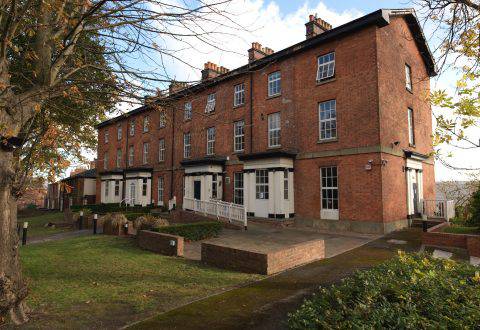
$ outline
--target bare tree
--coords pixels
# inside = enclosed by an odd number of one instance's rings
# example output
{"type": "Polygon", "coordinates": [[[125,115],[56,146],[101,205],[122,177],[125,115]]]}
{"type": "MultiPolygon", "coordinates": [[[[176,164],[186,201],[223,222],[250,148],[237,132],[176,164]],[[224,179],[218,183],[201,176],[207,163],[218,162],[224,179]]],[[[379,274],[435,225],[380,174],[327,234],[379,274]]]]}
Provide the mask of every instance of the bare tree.
{"type": "MultiPolygon", "coordinates": [[[[448,70],[457,70],[459,74],[455,96],[449,94],[444,90],[434,91],[431,96],[432,104],[441,109],[433,113],[436,121],[435,141],[437,145],[447,143],[457,148],[464,149],[480,149],[480,142],[470,138],[465,134],[468,128],[480,128],[480,37],[479,33],[480,19],[480,2],[476,0],[414,0],[413,2],[420,8],[419,12],[425,23],[434,27],[432,42],[436,45],[434,52],[441,74],[448,70]]],[[[451,165],[440,154],[436,156],[447,167],[464,170],[479,170],[480,168],[461,168],[451,165]]]]}
{"type": "Polygon", "coordinates": [[[164,62],[169,59],[190,64],[178,56],[178,49],[171,48],[171,39],[181,48],[190,48],[199,43],[219,48],[215,41],[216,35],[240,28],[228,11],[229,0],[164,1],[160,0],[1,0],[0,5],[0,137],[0,324],[9,314],[14,323],[19,324],[28,321],[24,301],[28,291],[21,273],[18,252],[16,202],[26,178],[35,170],[58,166],[72,152],[79,150],[83,142],[95,143],[91,125],[104,117],[118,101],[137,100],[146,93],[151,94],[171,81],[164,62]]]}

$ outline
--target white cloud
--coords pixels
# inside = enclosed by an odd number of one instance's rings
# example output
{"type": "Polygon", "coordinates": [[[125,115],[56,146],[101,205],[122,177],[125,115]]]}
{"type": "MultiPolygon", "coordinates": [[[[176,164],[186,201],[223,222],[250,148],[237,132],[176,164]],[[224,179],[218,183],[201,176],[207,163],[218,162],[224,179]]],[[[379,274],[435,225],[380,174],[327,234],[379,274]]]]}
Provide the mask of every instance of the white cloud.
{"type": "MultiPolygon", "coordinates": [[[[310,14],[316,14],[334,26],[341,25],[362,15],[360,11],[354,9],[341,12],[337,12],[329,8],[322,2],[317,2],[315,6],[306,1],[295,11],[286,15],[281,12],[278,4],[274,1],[252,0],[240,0],[231,2],[225,9],[231,14],[227,16],[242,28],[237,28],[227,19],[220,18],[211,23],[203,24],[202,28],[208,31],[222,31],[226,34],[219,34],[209,38],[218,48],[206,45],[198,41],[188,40],[189,44],[193,46],[178,52],[174,55],[181,57],[189,65],[174,61],[170,61],[168,68],[170,76],[178,80],[193,81],[199,80],[201,76],[200,71],[207,61],[232,69],[239,67],[247,63],[248,59],[247,52],[253,42],[258,42],[276,51],[280,50],[305,39],[305,24],[310,14]],[[220,23],[225,25],[220,27],[220,23]]],[[[166,38],[163,42],[170,49],[181,49],[185,44],[171,38],[166,38]]]]}

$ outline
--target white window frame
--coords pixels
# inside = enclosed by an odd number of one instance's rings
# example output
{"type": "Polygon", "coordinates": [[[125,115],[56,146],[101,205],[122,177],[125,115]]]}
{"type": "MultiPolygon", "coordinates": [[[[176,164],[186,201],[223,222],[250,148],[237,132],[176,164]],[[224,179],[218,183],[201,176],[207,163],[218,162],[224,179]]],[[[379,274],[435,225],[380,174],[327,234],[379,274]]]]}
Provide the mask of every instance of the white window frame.
{"type": "Polygon", "coordinates": [[[108,128],[106,131],[105,129],[104,138],[104,143],[108,143],[109,141],[109,133],[108,128]]]}
{"type": "Polygon", "coordinates": [[[215,127],[211,127],[207,128],[207,150],[206,154],[209,155],[214,155],[215,151],[215,139],[216,131],[215,127]]]}
{"type": "Polygon", "coordinates": [[[184,158],[190,158],[191,156],[191,133],[189,132],[185,133],[184,134],[184,158]]]}
{"type": "Polygon", "coordinates": [[[132,145],[130,146],[129,147],[128,164],[128,166],[133,166],[134,162],[134,146],[132,145]]]}
{"type": "Polygon", "coordinates": [[[268,200],[269,198],[269,173],[267,169],[259,169],[255,171],[255,195],[256,199],[261,200],[268,200]]]}
{"type": "Polygon", "coordinates": [[[184,106],[184,120],[191,120],[192,118],[192,103],[190,102],[186,102],[184,106]]]}
{"type": "Polygon", "coordinates": [[[160,162],[164,162],[165,160],[165,139],[163,138],[161,139],[159,139],[159,150],[158,148],[159,154],[158,161],[160,162]]]}
{"type": "Polygon", "coordinates": [[[333,140],[337,139],[337,127],[336,104],[336,99],[330,100],[319,103],[318,109],[319,127],[319,141],[329,140],[333,140]]]}
{"type": "Polygon", "coordinates": [[[160,111],[159,118],[159,128],[165,128],[166,126],[166,120],[167,120],[165,111],[160,111]]]}
{"type": "Polygon", "coordinates": [[[406,89],[411,92],[412,90],[412,77],[411,73],[412,73],[410,65],[406,64],[405,65],[405,79],[406,89]]]}
{"type": "Polygon", "coordinates": [[[415,137],[414,126],[415,128],[414,121],[414,116],[413,109],[411,108],[407,108],[408,124],[408,135],[409,145],[411,146],[415,146],[415,137]]]}
{"type": "Polygon", "coordinates": [[[105,183],[105,189],[104,194],[105,192],[105,198],[108,198],[109,194],[109,180],[106,180],[105,183]]]}
{"type": "Polygon", "coordinates": [[[143,119],[143,131],[144,133],[149,131],[149,116],[145,116],[143,119]]]}
{"type": "Polygon", "coordinates": [[[212,199],[218,199],[218,175],[216,174],[212,174],[212,199]]]}
{"type": "Polygon", "coordinates": [[[281,94],[281,71],[277,71],[270,73],[268,76],[268,97],[270,97],[277,96],[281,94]]]}
{"type": "Polygon", "coordinates": [[[283,188],[284,192],[284,198],[285,200],[289,200],[289,171],[290,170],[286,169],[284,171],[284,176],[283,180],[284,186],[283,188]]]}
{"type": "Polygon", "coordinates": [[[281,116],[280,112],[276,112],[268,115],[268,147],[272,148],[273,147],[280,147],[281,145],[281,116]]]}
{"type": "Polygon", "coordinates": [[[236,204],[243,205],[244,203],[244,195],[243,197],[244,191],[244,179],[243,172],[234,172],[234,189],[233,200],[234,204],[236,204]],[[242,178],[239,181],[238,178],[242,178]]]}
{"type": "Polygon", "coordinates": [[[143,145],[142,162],[143,165],[148,164],[149,152],[149,144],[148,142],[144,142],[143,145]]]}
{"type": "Polygon", "coordinates": [[[159,176],[158,178],[157,191],[158,194],[157,199],[157,204],[161,206],[163,206],[164,188],[164,178],[163,176],[159,176]]]}
{"type": "Polygon", "coordinates": [[[118,147],[116,154],[116,168],[121,168],[122,154],[122,150],[119,148],[118,147]]]}
{"type": "Polygon", "coordinates": [[[118,126],[117,124],[117,140],[121,140],[122,138],[122,127],[120,123],[118,126]]]}
{"type": "Polygon", "coordinates": [[[207,100],[206,104],[205,113],[210,113],[215,111],[216,97],[216,93],[212,93],[207,96],[207,100]]]}
{"type": "Polygon", "coordinates": [[[120,194],[120,180],[115,180],[114,187],[114,196],[119,196],[120,194]]]}
{"type": "Polygon", "coordinates": [[[246,84],[242,83],[234,86],[234,107],[240,106],[245,104],[245,85],[246,84]]]}
{"type": "Polygon", "coordinates": [[[317,82],[320,82],[329,79],[333,78],[335,75],[335,52],[330,52],[330,53],[322,55],[317,58],[317,79],[316,77],[317,82]]]}
{"type": "Polygon", "coordinates": [[[321,219],[327,219],[338,220],[339,216],[339,197],[338,170],[337,166],[330,166],[326,167],[320,167],[320,174],[321,192],[320,196],[321,210],[321,219]]]}
{"type": "Polygon", "coordinates": [[[245,120],[241,120],[239,121],[234,122],[234,152],[242,152],[244,151],[245,143],[245,120]]]}
{"type": "Polygon", "coordinates": [[[130,123],[129,132],[130,136],[134,136],[135,134],[135,120],[131,120],[130,123]]]}

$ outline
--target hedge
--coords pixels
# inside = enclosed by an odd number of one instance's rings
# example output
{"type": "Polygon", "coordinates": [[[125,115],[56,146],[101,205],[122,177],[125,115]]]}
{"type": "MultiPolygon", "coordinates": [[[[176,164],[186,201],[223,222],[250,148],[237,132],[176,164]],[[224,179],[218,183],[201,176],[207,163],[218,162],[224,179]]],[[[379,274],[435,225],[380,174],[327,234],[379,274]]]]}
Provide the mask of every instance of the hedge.
{"type": "Polygon", "coordinates": [[[161,227],[159,228],[154,228],[154,231],[180,236],[184,237],[187,241],[196,241],[200,240],[214,237],[218,236],[222,229],[223,225],[219,222],[215,222],[202,222],[182,224],[161,227]]]}
{"type": "Polygon", "coordinates": [[[152,204],[144,207],[140,205],[130,206],[125,206],[125,204],[119,205],[119,203],[110,203],[106,204],[102,204],[80,205],[72,206],[71,208],[72,212],[77,212],[83,209],[90,209],[94,213],[103,214],[115,212],[136,212],[141,213],[139,212],[148,213],[152,209],[157,207],[152,204]]]}
{"type": "Polygon", "coordinates": [[[428,254],[407,254],[400,252],[398,256],[370,270],[357,272],[337,285],[322,289],[311,298],[305,301],[297,311],[289,315],[288,325],[292,329],[454,329],[476,328],[480,323],[480,275],[478,269],[464,262],[434,259],[428,254]]]}

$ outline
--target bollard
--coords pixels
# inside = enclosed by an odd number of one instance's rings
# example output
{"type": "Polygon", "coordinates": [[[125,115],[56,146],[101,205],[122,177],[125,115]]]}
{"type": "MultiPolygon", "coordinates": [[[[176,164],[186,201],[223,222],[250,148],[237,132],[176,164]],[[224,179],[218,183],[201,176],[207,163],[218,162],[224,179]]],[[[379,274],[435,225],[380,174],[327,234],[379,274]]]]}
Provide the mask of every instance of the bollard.
{"type": "Polygon", "coordinates": [[[422,226],[423,232],[427,232],[428,230],[428,225],[427,221],[423,220],[422,222],[422,226]]]}
{"type": "Polygon", "coordinates": [[[80,211],[79,219],[78,220],[78,224],[79,230],[82,230],[83,228],[83,211],[80,211]]]}
{"type": "Polygon", "coordinates": [[[128,223],[125,223],[124,228],[124,234],[127,235],[128,235],[128,223]]]}
{"type": "Polygon", "coordinates": [[[22,245],[26,245],[27,241],[27,234],[28,226],[28,222],[24,222],[23,225],[23,232],[22,241],[22,245]]]}
{"type": "Polygon", "coordinates": [[[93,233],[94,235],[97,234],[97,223],[98,215],[96,214],[94,214],[93,219],[93,233]]]}

